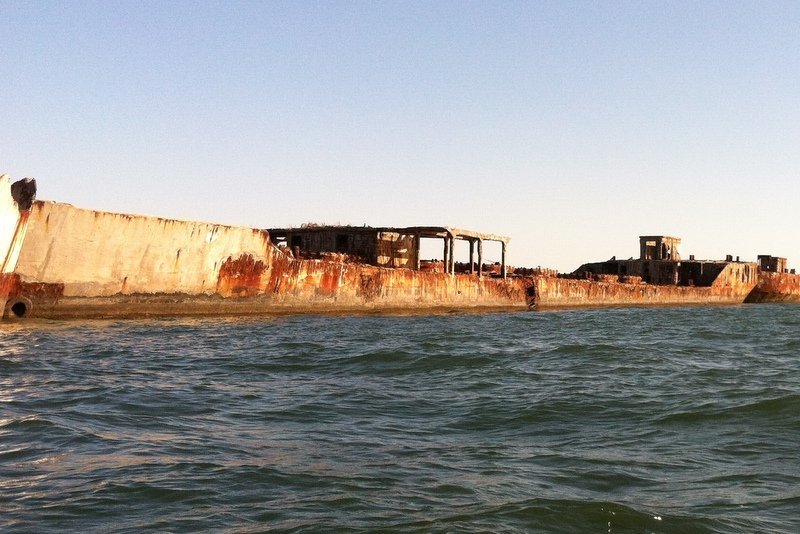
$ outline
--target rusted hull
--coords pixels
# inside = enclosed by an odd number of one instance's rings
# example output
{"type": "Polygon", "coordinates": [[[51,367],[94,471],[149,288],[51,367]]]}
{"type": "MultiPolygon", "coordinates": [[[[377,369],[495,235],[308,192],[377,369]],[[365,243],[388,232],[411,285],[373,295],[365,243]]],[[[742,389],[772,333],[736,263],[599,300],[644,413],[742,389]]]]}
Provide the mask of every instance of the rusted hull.
{"type": "Polygon", "coordinates": [[[746,301],[754,303],[765,302],[777,302],[800,303],[800,275],[787,273],[761,272],[759,275],[759,282],[757,286],[748,296],[746,301]]]}
{"type": "MultiPolygon", "coordinates": [[[[600,275],[594,280],[546,277],[537,278],[536,284],[539,307],[562,306],[643,305],[710,304],[742,304],[759,282],[757,267],[753,263],[743,262],[731,262],[724,267],[710,286],[687,286],[646,284],[637,282],[629,283],[619,281],[617,276],[600,275]]],[[[639,277],[628,277],[638,281],[639,277]]]]}
{"type": "Polygon", "coordinates": [[[693,287],[662,285],[636,284],[555,278],[537,278],[536,283],[539,308],[558,307],[623,306],[692,305],[717,304],[742,304],[752,287],[693,287]]]}
{"type": "Polygon", "coordinates": [[[374,312],[397,313],[430,313],[439,311],[518,310],[573,307],[738,304],[744,302],[748,292],[739,288],[699,288],[627,284],[540,277],[497,279],[480,279],[466,275],[451,276],[439,273],[422,273],[409,270],[388,269],[354,264],[340,264],[321,261],[293,260],[282,268],[268,270],[268,279],[262,291],[238,286],[235,294],[142,293],[84,296],[63,296],[63,285],[12,281],[8,303],[25,302],[27,317],[54,318],[94,318],[189,315],[245,315],[301,313],[367,313],[374,312]]]}
{"type": "MultiPolygon", "coordinates": [[[[532,281],[523,279],[480,279],[466,275],[447,275],[314,260],[291,260],[287,262],[277,262],[256,276],[252,274],[231,277],[231,273],[222,271],[216,292],[208,294],[170,293],[120,293],[109,295],[64,295],[64,284],[53,284],[22,282],[16,276],[9,281],[9,303],[6,309],[6,317],[20,315],[11,309],[14,303],[24,303],[24,315],[28,317],[51,318],[81,318],[198,315],[239,315],[305,313],[429,312],[459,310],[528,309],[527,287],[532,281]]],[[[246,259],[238,264],[250,265],[246,259]]]]}

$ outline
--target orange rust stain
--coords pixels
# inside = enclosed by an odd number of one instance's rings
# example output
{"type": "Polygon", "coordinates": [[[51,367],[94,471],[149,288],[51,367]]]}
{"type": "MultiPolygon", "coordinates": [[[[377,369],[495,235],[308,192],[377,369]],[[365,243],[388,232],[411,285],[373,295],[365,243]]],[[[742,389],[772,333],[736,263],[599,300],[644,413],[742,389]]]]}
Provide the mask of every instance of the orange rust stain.
{"type": "Polygon", "coordinates": [[[19,275],[12,273],[2,273],[0,276],[0,298],[7,297],[17,292],[20,281],[19,275]]]}
{"type": "Polygon", "coordinates": [[[285,293],[293,289],[298,280],[300,268],[300,261],[295,260],[288,257],[282,253],[276,253],[272,255],[270,277],[266,287],[267,293],[285,293]]]}
{"type": "Polygon", "coordinates": [[[323,269],[318,288],[318,292],[329,295],[335,295],[339,288],[339,284],[340,264],[326,264],[323,269]]]}
{"type": "Polygon", "coordinates": [[[230,257],[221,265],[218,277],[217,286],[217,292],[224,296],[237,296],[241,297],[254,295],[260,292],[262,276],[267,269],[263,261],[257,260],[250,254],[246,254],[234,259],[230,257]]]}

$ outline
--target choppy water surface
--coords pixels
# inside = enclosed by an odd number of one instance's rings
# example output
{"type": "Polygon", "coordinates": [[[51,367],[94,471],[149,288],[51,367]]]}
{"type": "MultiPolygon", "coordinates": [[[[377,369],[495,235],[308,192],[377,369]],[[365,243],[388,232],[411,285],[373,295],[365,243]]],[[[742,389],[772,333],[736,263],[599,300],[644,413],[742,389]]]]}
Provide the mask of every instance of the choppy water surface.
{"type": "Polygon", "coordinates": [[[251,320],[187,319],[116,322],[35,322],[0,325],[0,531],[293,531],[608,532],[800,532],[800,306],[754,305],[710,308],[613,309],[480,315],[323,317],[303,316],[251,320]]]}

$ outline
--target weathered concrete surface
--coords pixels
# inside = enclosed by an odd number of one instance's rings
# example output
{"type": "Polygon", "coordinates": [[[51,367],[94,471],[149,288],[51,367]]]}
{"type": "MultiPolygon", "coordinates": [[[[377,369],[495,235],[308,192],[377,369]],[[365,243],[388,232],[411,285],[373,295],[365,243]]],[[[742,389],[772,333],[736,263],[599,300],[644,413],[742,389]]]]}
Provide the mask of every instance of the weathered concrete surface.
{"type": "Polygon", "coordinates": [[[544,278],[536,278],[536,285],[539,296],[538,307],[564,307],[622,305],[645,305],[742,303],[747,293],[733,288],[722,288],[675,286],[598,282],[587,280],[544,278]]]}
{"type": "Polygon", "coordinates": [[[217,291],[219,272],[226,261],[248,255],[264,262],[269,262],[272,247],[265,231],[194,222],[102,212],[76,208],[67,204],[37,201],[33,203],[28,218],[26,235],[14,270],[15,278],[9,282],[9,301],[5,306],[7,316],[12,297],[28,301],[28,313],[33,316],[49,316],[56,313],[62,300],[132,295],[180,294],[191,295],[214,295],[217,291]]]}
{"type": "Polygon", "coordinates": [[[785,302],[800,303],[800,274],[795,274],[775,272],[769,272],[761,271],[759,274],[759,281],[757,286],[747,297],[746,302],[785,302]]]}

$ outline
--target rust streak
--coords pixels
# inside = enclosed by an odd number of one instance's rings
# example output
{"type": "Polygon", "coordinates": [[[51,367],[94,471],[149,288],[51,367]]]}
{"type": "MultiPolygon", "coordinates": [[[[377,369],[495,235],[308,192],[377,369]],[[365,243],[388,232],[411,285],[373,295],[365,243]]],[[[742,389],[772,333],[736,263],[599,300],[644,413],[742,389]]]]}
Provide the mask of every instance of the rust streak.
{"type": "Polygon", "coordinates": [[[230,257],[221,265],[218,277],[217,288],[217,292],[223,296],[232,296],[237,297],[252,296],[258,293],[261,289],[261,285],[262,276],[267,269],[267,267],[262,260],[257,260],[250,254],[245,254],[235,259],[230,257]]]}

